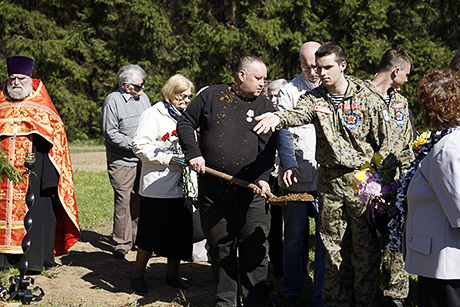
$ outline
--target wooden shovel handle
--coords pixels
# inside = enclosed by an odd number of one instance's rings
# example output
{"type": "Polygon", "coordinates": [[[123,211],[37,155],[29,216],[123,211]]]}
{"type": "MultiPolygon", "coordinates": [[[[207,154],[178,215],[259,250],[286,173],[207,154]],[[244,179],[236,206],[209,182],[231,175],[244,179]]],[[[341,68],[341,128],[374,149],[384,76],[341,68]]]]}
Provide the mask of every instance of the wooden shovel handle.
{"type": "MultiPolygon", "coordinates": [[[[256,188],[256,189],[260,189],[260,187],[259,187],[253,183],[240,179],[222,172],[213,169],[206,166],[205,169],[205,173],[216,177],[230,182],[252,190],[256,188]]],[[[275,196],[271,193],[271,192],[267,191],[266,194],[268,198],[271,198],[275,196]]]]}

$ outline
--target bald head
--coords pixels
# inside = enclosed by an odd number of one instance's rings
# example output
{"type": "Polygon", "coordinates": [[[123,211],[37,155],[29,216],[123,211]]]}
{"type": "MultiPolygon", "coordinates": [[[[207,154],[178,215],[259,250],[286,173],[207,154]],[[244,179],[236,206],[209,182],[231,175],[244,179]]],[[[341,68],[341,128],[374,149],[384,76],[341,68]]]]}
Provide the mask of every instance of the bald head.
{"type": "Polygon", "coordinates": [[[313,57],[316,51],[321,45],[320,43],[312,41],[311,41],[304,43],[301,47],[299,51],[299,57],[300,59],[303,55],[304,57],[310,54],[313,54],[313,57]]]}
{"type": "Polygon", "coordinates": [[[301,65],[303,75],[311,82],[315,83],[319,83],[319,77],[317,73],[316,68],[315,53],[321,45],[319,43],[312,41],[304,43],[301,47],[299,51],[299,61],[301,65]]]}

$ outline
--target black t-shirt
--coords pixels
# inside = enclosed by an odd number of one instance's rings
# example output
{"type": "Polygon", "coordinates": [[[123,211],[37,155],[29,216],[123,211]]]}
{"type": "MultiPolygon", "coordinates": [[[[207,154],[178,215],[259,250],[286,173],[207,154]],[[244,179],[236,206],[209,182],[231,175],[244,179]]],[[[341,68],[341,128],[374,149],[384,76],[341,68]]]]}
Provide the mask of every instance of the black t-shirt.
{"type": "Polygon", "coordinates": [[[246,99],[235,94],[235,84],[228,85],[224,84],[209,87],[197,96],[190,104],[178,122],[177,128],[182,148],[187,160],[200,156],[204,158],[207,166],[217,170],[251,182],[262,180],[268,181],[270,172],[273,167],[276,147],[276,136],[271,133],[257,135],[252,129],[258,123],[253,118],[267,112],[273,112],[274,109],[270,101],[261,95],[253,99],[246,99]],[[199,128],[199,143],[195,142],[194,131],[199,128]]]}

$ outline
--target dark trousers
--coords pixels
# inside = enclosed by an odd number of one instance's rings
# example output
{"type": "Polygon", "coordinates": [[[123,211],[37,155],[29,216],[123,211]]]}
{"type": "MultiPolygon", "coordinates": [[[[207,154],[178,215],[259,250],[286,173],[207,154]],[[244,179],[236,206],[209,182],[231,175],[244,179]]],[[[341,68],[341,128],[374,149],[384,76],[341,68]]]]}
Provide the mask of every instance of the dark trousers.
{"type": "Polygon", "coordinates": [[[445,280],[418,276],[418,284],[419,302],[418,306],[423,307],[456,307],[460,306],[460,280],[445,280]]]}
{"type": "MultiPolygon", "coordinates": [[[[271,218],[270,219],[270,229],[268,237],[269,247],[269,259],[271,264],[272,264],[274,276],[281,278],[283,275],[283,207],[279,206],[271,206],[270,209],[271,218]]],[[[278,179],[276,178],[278,177],[270,176],[269,184],[271,190],[274,195],[280,195],[280,188],[277,183],[278,179]]]]}
{"type": "Polygon", "coordinates": [[[282,218],[283,207],[279,206],[270,206],[271,215],[270,226],[270,230],[268,238],[269,244],[269,256],[273,269],[273,273],[275,277],[283,277],[283,216],[282,218]]]}
{"type": "Polygon", "coordinates": [[[269,208],[264,199],[255,195],[249,190],[216,182],[199,182],[199,203],[202,228],[210,248],[210,254],[216,286],[217,306],[237,306],[237,296],[242,294],[244,306],[265,306],[265,286],[268,264],[268,243],[267,238],[269,230],[270,213],[269,208]]]}

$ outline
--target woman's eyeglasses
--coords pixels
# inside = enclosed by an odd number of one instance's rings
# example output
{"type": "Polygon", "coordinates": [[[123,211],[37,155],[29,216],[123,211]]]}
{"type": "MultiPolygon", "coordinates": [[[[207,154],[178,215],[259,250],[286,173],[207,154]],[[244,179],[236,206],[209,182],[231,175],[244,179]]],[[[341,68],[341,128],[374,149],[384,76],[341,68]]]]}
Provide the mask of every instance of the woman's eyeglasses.
{"type": "Polygon", "coordinates": [[[192,99],[193,97],[192,93],[191,95],[181,94],[179,94],[178,96],[180,100],[185,100],[187,98],[192,99]]]}

